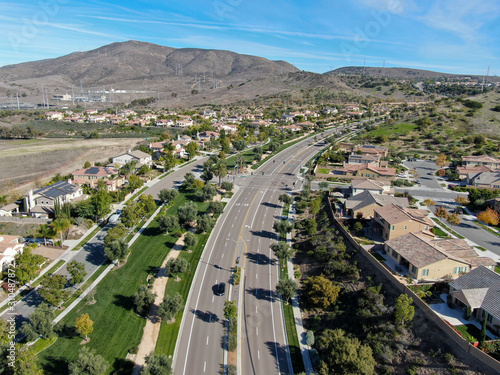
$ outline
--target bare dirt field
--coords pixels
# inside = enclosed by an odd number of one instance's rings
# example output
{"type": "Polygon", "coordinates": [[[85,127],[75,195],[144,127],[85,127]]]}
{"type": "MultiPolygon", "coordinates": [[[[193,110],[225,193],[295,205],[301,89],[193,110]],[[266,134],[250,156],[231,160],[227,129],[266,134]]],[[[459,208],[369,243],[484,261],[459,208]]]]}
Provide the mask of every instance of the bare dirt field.
{"type": "Polygon", "coordinates": [[[65,249],[63,248],[52,246],[40,246],[38,247],[31,252],[34,254],[38,254],[50,259],[52,261],[59,257],[62,253],[64,253],[65,249]]]}
{"type": "Polygon", "coordinates": [[[141,138],[109,138],[105,139],[46,139],[24,140],[0,140],[0,184],[9,188],[24,186],[26,191],[31,184],[39,180],[47,179],[57,173],[63,175],[68,174],[82,167],[85,162],[105,162],[111,157],[116,156],[131,149],[144,139],[141,138]]]}

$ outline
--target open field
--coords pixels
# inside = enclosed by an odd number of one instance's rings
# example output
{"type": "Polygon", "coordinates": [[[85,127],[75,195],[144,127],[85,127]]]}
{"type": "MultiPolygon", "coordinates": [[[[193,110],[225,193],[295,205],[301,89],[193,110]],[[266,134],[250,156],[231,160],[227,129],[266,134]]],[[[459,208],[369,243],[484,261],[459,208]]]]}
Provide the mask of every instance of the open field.
{"type": "Polygon", "coordinates": [[[0,140],[0,184],[7,188],[33,183],[38,180],[47,178],[57,173],[63,175],[68,174],[77,169],[82,168],[85,161],[94,162],[105,162],[111,157],[118,155],[131,149],[144,139],[141,138],[109,138],[105,139],[47,139],[25,140],[0,140]]]}

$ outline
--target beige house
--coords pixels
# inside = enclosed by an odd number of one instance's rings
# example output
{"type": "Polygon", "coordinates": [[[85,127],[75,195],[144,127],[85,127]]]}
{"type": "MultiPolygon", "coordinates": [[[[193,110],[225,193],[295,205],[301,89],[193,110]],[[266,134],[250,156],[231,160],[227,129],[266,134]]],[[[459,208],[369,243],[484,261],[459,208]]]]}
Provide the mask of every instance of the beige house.
{"type": "Polygon", "coordinates": [[[412,232],[423,231],[429,231],[435,226],[433,221],[427,217],[429,211],[425,210],[404,208],[395,204],[392,204],[374,209],[374,231],[384,238],[383,239],[387,241],[412,232]]]}
{"type": "Polygon", "coordinates": [[[462,159],[462,164],[467,168],[469,168],[477,166],[485,166],[494,170],[498,169],[500,161],[498,159],[491,157],[487,155],[481,155],[477,156],[463,156],[462,159]]]}
{"type": "Polygon", "coordinates": [[[73,174],[74,179],[73,182],[77,184],[86,184],[92,187],[97,187],[98,181],[101,180],[105,181],[106,185],[108,191],[116,191],[119,187],[123,185],[124,179],[119,175],[119,171],[115,168],[111,167],[94,166],[89,168],[75,171],[73,174]]]}
{"type": "Polygon", "coordinates": [[[394,204],[405,208],[409,206],[407,198],[378,194],[368,190],[349,198],[345,202],[345,208],[347,216],[351,216],[355,218],[369,218],[374,216],[374,209],[391,204],[394,204]]]}
{"type": "Polygon", "coordinates": [[[493,259],[486,257],[479,257],[475,251],[464,240],[458,239],[435,239],[431,233],[420,231],[413,233],[408,233],[386,242],[385,247],[386,254],[399,264],[407,268],[410,276],[416,279],[436,280],[448,278],[456,278],[480,266],[485,266],[493,270],[495,263],[493,259]]]}
{"type": "Polygon", "coordinates": [[[353,179],[351,183],[352,196],[359,194],[365,191],[369,191],[376,194],[394,194],[394,190],[391,189],[391,185],[390,181],[386,180],[357,179],[353,179]]]}
{"type": "Polygon", "coordinates": [[[365,164],[359,164],[345,165],[344,168],[337,170],[333,170],[332,173],[344,175],[348,178],[356,177],[361,178],[378,179],[382,178],[387,179],[394,179],[396,172],[396,168],[380,167],[374,164],[367,163],[365,164]]]}

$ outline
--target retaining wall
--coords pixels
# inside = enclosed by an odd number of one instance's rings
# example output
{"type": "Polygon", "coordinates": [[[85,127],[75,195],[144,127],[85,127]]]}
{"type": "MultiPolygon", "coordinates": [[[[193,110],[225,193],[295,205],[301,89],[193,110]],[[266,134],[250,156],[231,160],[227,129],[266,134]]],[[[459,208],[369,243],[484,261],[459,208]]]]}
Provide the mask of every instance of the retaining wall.
{"type": "Polygon", "coordinates": [[[353,237],[346,230],[337,219],[334,214],[329,197],[327,197],[327,211],[332,221],[335,225],[354,248],[364,255],[369,262],[389,280],[393,283],[395,287],[403,293],[411,297],[415,305],[417,305],[425,315],[442,329],[451,340],[446,343],[463,350],[474,358],[490,368],[497,373],[500,373],[500,362],[496,360],[481,350],[475,347],[466,340],[453,328],[442,319],[423,301],[410,289],[396,278],[391,271],[387,269],[384,265],[375,258],[365,249],[355,241],[353,237]]]}

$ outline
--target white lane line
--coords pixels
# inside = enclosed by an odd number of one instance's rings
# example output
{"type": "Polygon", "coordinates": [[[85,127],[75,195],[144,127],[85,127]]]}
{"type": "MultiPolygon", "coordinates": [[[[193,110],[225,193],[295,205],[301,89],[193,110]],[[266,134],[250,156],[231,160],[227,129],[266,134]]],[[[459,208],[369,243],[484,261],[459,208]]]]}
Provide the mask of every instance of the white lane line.
{"type": "MultiPolygon", "coordinates": [[[[271,262],[269,262],[269,282],[270,296],[270,300],[271,318],[273,330],[273,337],[275,349],[275,357],[277,362],[278,372],[279,373],[281,372],[280,367],[277,343],[276,336],[275,323],[274,316],[274,312],[271,292],[272,288],[272,282],[271,277],[272,269],[271,262]]],[[[269,249],[269,258],[272,259],[271,249],[269,249]]]]}
{"type": "Polygon", "coordinates": [[[214,295],[212,298],[212,304],[214,301],[214,295]]]}
{"type": "Polygon", "coordinates": [[[256,308],[256,314],[258,309],[257,306],[255,306],[256,308]]]}
{"type": "Polygon", "coordinates": [[[256,276],[256,279],[258,279],[258,274],[254,275],[256,276]]]}
{"type": "Polygon", "coordinates": [[[262,193],[261,199],[259,201],[257,205],[257,207],[255,211],[254,216],[251,223],[250,227],[253,228],[254,221],[256,217],[257,212],[259,211],[258,209],[260,205],[265,194],[264,195],[262,191],[259,192],[262,193]]]}
{"type": "Polygon", "coordinates": [[[209,336],[207,336],[206,343],[207,346],[209,342],[209,336]]]}
{"type": "Polygon", "coordinates": [[[260,351],[258,349],[258,358],[260,361],[260,351]]]}
{"type": "Polygon", "coordinates": [[[204,367],[203,372],[206,372],[206,360],[204,363],[204,367]]]}
{"type": "Polygon", "coordinates": [[[260,251],[259,247],[257,250],[257,253],[261,252],[260,251]]]}
{"type": "Polygon", "coordinates": [[[258,327],[256,327],[256,334],[258,337],[258,327]]]}
{"type": "Polygon", "coordinates": [[[221,258],[223,258],[224,257],[224,253],[222,253],[221,258]]]}

